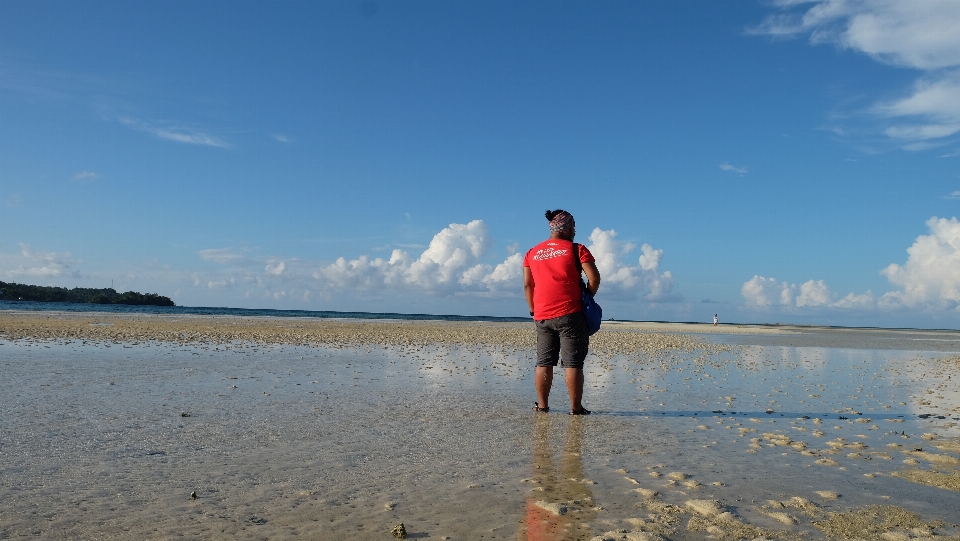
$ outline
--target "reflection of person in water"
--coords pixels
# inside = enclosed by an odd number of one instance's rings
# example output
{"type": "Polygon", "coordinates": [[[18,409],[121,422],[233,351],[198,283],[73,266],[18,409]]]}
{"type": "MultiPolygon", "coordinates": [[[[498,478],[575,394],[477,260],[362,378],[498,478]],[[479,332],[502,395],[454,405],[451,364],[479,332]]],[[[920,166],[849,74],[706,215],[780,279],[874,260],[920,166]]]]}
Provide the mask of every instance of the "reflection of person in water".
{"type": "Polygon", "coordinates": [[[584,424],[581,418],[572,418],[567,426],[566,434],[559,472],[554,468],[549,437],[551,433],[551,418],[547,416],[536,416],[534,425],[533,478],[537,487],[527,500],[525,521],[521,526],[520,538],[529,541],[560,541],[590,538],[589,524],[596,516],[592,494],[584,480],[581,452],[584,424]]]}

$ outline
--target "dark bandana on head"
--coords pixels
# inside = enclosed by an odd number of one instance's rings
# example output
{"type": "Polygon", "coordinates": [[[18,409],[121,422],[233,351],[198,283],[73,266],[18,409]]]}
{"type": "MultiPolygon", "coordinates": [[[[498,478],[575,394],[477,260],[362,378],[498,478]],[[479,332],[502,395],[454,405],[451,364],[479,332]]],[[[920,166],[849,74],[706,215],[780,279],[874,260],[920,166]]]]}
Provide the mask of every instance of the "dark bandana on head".
{"type": "Polygon", "coordinates": [[[553,218],[550,222],[550,228],[551,232],[566,229],[574,225],[574,219],[572,215],[566,211],[562,211],[553,217],[553,218]]]}

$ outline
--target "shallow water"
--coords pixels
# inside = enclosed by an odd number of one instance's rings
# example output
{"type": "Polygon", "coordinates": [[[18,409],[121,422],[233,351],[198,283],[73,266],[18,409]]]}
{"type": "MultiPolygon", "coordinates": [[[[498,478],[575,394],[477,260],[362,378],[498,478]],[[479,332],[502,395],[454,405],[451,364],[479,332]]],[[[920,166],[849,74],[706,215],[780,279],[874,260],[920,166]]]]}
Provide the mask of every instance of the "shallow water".
{"type": "MultiPolygon", "coordinates": [[[[365,348],[339,349],[246,345],[194,347],[180,345],[20,341],[1,342],[0,447],[0,538],[42,538],[387,539],[391,528],[402,521],[411,537],[466,539],[585,539],[614,529],[631,529],[651,511],[637,487],[660,491],[659,502],[683,505],[690,499],[719,500],[745,522],[791,535],[803,532],[819,537],[810,517],[790,510],[798,523],[789,526],[771,517],[768,501],[799,496],[814,501],[823,513],[877,504],[894,505],[949,524],[938,533],[957,533],[950,525],[960,521],[960,492],[913,483],[890,475],[909,467],[950,472],[960,453],[935,447],[958,439],[957,365],[938,361],[943,352],[744,344],[706,358],[695,351],[639,361],[590,358],[584,403],[596,413],[588,417],[566,416],[566,393],[558,374],[549,414],[532,413],[533,389],[530,355],[494,353],[481,347],[365,348]],[[839,500],[823,500],[815,491],[837,491],[839,500]]],[[[671,527],[670,539],[705,539],[708,533],[687,530],[687,518],[671,527]]]]}

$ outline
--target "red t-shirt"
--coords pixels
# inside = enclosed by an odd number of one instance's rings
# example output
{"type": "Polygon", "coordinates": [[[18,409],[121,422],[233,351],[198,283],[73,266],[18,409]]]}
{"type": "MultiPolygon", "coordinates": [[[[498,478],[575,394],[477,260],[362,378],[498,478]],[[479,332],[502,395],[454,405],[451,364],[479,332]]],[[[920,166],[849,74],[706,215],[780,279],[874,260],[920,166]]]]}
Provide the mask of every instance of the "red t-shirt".
{"type": "MultiPolygon", "coordinates": [[[[528,251],[524,259],[523,266],[530,268],[534,283],[533,294],[534,320],[547,320],[582,311],[580,284],[580,275],[572,254],[573,242],[561,239],[548,239],[528,251]]],[[[596,260],[582,243],[578,248],[579,258],[582,264],[596,260]]]]}

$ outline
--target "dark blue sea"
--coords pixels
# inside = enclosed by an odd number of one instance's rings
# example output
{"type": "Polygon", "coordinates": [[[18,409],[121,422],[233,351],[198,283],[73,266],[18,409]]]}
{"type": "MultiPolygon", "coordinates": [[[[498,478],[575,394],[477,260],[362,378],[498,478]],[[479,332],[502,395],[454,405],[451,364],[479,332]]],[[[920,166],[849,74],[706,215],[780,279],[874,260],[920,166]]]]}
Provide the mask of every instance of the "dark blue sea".
{"type": "Polygon", "coordinates": [[[530,318],[428,314],[416,314],[290,310],[256,309],[217,307],[193,307],[181,306],[167,307],[153,306],[48,302],[20,301],[0,301],[0,310],[78,312],[87,312],[145,314],[232,316],[282,317],[366,319],[436,320],[449,321],[472,321],[517,322],[529,321],[530,318]]]}

